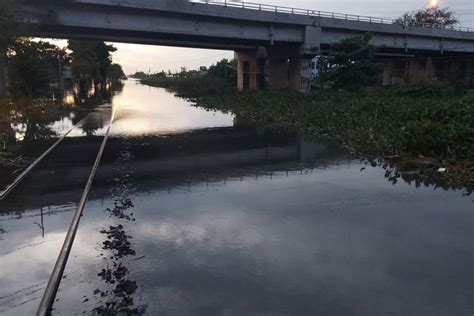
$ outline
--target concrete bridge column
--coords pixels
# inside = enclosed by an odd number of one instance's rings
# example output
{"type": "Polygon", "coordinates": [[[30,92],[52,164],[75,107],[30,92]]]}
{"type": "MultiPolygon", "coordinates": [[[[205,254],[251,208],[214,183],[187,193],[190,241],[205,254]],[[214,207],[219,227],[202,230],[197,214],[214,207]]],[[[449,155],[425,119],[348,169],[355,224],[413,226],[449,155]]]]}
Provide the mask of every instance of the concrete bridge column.
{"type": "Polygon", "coordinates": [[[301,45],[293,45],[295,46],[273,47],[267,48],[268,56],[268,87],[271,89],[289,89],[302,92],[309,92],[311,83],[311,66],[312,58],[304,55],[301,45]]]}
{"type": "Polygon", "coordinates": [[[237,68],[238,74],[237,83],[237,87],[239,91],[247,90],[251,90],[265,87],[265,72],[266,56],[266,52],[264,48],[259,48],[258,50],[246,51],[239,51],[235,52],[235,58],[237,61],[237,68]]]}
{"type": "Polygon", "coordinates": [[[241,51],[239,52],[235,52],[235,58],[237,62],[237,87],[239,91],[253,89],[257,89],[257,82],[256,78],[257,64],[256,53],[252,51],[247,51],[245,52],[241,51]]]}
{"type": "Polygon", "coordinates": [[[247,90],[260,89],[264,88],[266,84],[265,80],[266,70],[266,66],[267,54],[265,48],[261,47],[257,50],[239,51],[235,51],[235,58],[237,62],[237,70],[238,74],[237,81],[237,87],[239,91],[247,90]]]}
{"type": "Polygon", "coordinates": [[[289,83],[289,59],[284,56],[273,55],[269,56],[268,69],[268,88],[272,90],[276,90],[289,88],[290,84],[289,83]]]}
{"type": "Polygon", "coordinates": [[[301,56],[294,58],[290,59],[289,66],[289,77],[290,89],[304,93],[310,92],[311,88],[311,83],[312,79],[311,75],[312,73],[311,66],[312,58],[307,58],[303,56],[301,56]]]}
{"type": "Polygon", "coordinates": [[[392,85],[393,73],[393,63],[389,62],[387,63],[386,61],[383,66],[383,73],[382,86],[390,86],[392,85]]]}

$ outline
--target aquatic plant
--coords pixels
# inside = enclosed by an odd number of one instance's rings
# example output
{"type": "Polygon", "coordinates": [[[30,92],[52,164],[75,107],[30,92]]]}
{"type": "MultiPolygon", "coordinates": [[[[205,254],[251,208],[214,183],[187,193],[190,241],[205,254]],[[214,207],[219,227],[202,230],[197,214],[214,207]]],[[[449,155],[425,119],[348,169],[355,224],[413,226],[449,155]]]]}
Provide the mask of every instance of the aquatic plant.
{"type": "Polygon", "coordinates": [[[468,185],[473,185],[474,171],[472,167],[474,159],[474,104],[471,91],[462,96],[448,90],[421,97],[417,94],[401,93],[400,89],[390,89],[374,88],[362,93],[336,92],[320,92],[315,94],[303,95],[287,91],[254,91],[203,96],[196,98],[196,105],[204,108],[230,111],[259,124],[282,126],[299,130],[308,134],[329,137],[344,145],[356,154],[367,157],[398,158],[403,161],[410,161],[426,168],[428,164],[433,168],[446,167],[458,178],[468,185]]]}

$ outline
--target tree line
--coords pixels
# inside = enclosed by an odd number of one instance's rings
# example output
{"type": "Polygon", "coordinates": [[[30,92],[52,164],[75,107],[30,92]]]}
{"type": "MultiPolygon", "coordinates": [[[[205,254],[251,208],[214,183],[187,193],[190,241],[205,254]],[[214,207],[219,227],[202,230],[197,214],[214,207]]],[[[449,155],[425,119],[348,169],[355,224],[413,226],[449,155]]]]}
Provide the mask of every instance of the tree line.
{"type": "Polygon", "coordinates": [[[119,83],[125,76],[121,66],[112,62],[112,52],[116,51],[116,48],[101,41],[69,40],[67,47],[61,48],[48,42],[18,36],[21,32],[20,27],[9,14],[6,0],[0,0],[0,69],[7,69],[7,75],[0,74],[0,89],[6,85],[12,97],[39,97],[47,95],[53,90],[59,88],[63,81],[63,74],[65,70],[70,70],[72,75],[72,84],[79,96],[85,97],[91,93],[97,95],[109,86],[119,83]]]}
{"type": "Polygon", "coordinates": [[[65,70],[70,69],[72,76],[72,85],[80,96],[85,97],[90,93],[97,95],[111,84],[119,82],[125,75],[120,65],[112,63],[111,53],[116,50],[113,46],[100,41],[69,40],[66,48],[62,48],[44,41],[34,41],[30,39],[19,38],[8,48],[7,55],[8,90],[13,97],[36,97],[43,96],[50,92],[52,84],[59,85],[65,70]]]}
{"type": "MultiPolygon", "coordinates": [[[[377,47],[371,44],[372,35],[368,32],[367,34],[350,37],[332,45],[326,53],[320,56],[320,74],[315,83],[322,87],[328,84],[338,90],[357,91],[365,87],[373,85],[379,80],[379,72],[376,59],[377,47]]],[[[460,23],[454,12],[447,8],[441,8],[438,6],[423,8],[423,9],[405,13],[395,21],[396,24],[409,25],[417,25],[425,23],[443,26],[451,26],[460,23]]]]}

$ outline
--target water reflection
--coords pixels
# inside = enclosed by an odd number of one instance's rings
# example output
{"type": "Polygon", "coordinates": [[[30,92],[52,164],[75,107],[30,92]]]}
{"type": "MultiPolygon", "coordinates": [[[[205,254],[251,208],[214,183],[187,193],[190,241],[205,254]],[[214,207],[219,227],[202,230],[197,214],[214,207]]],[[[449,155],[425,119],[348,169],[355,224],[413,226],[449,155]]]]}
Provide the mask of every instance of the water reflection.
{"type": "Polygon", "coordinates": [[[68,137],[44,160],[33,171],[6,199],[0,201],[0,277],[0,284],[9,284],[9,287],[0,287],[0,315],[29,315],[34,314],[38,305],[68,228],[72,214],[80,197],[103,138],[103,133],[110,120],[110,106],[102,106],[90,113],[88,117],[89,121],[97,120],[94,124],[97,128],[92,136],[85,135],[81,123],[76,126],[68,137]]]}
{"type": "Polygon", "coordinates": [[[439,172],[437,167],[426,167],[415,165],[415,166],[401,162],[395,162],[379,161],[378,163],[385,171],[385,177],[391,184],[396,185],[401,180],[410,185],[413,185],[417,188],[423,187],[430,187],[436,190],[438,189],[442,189],[446,191],[450,190],[459,191],[463,191],[464,196],[469,196],[473,193],[474,187],[474,183],[471,179],[471,186],[466,187],[467,182],[460,177],[459,179],[454,176],[445,176],[439,172]]]}
{"type": "Polygon", "coordinates": [[[67,270],[68,283],[61,286],[55,313],[66,315],[72,312],[106,312],[108,307],[118,310],[155,315],[247,315],[251,314],[294,315],[353,315],[380,314],[427,315],[447,311],[462,314],[469,311],[468,297],[474,292],[473,285],[464,278],[470,274],[473,217],[471,200],[461,198],[460,192],[443,192],[400,184],[393,186],[385,181],[383,167],[367,166],[332,144],[298,135],[259,128],[237,127],[222,127],[153,136],[123,137],[112,138],[106,150],[67,270]],[[443,221],[447,210],[453,222],[443,221]]]}
{"type": "Polygon", "coordinates": [[[233,125],[234,116],[215,111],[207,111],[192,107],[190,102],[178,98],[164,89],[144,86],[137,81],[133,80],[129,80],[126,84],[122,93],[114,98],[113,103],[119,110],[115,119],[113,132],[115,135],[132,136],[140,136],[174,133],[192,129],[229,126],[233,125]]]}
{"type": "MultiPolygon", "coordinates": [[[[460,191],[447,192],[408,185],[401,180],[394,186],[386,180],[384,166],[364,164],[333,144],[294,133],[247,126],[244,119],[194,108],[187,102],[173,97],[164,90],[146,87],[130,82],[112,103],[119,111],[86,207],[54,308],[54,314],[81,314],[223,315],[468,315],[472,310],[473,283],[471,279],[473,227],[472,200],[463,198],[460,191]]],[[[93,125],[99,127],[87,137],[79,127],[67,141],[6,204],[0,204],[0,283],[14,285],[0,290],[0,313],[13,315],[33,313],[57,255],[73,210],[98,149],[108,120],[99,118],[93,125]]],[[[110,106],[101,109],[110,113],[110,106]]]]}
{"type": "Polygon", "coordinates": [[[114,86],[114,90],[109,89],[98,95],[93,94],[86,98],[80,98],[75,95],[66,95],[65,101],[73,101],[73,103],[61,102],[48,99],[19,99],[0,102],[0,139],[1,143],[0,156],[0,189],[10,183],[19,172],[40,155],[60,137],[84,120],[80,126],[83,133],[74,135],[79,136],[85,135],[92,136],[104,127],[104,120],[98,115],[91,114],[91,112],[102,112],[96,110],[98,106],[102,105],[106,100],[110,100],[113,94],[118,92],[124,86],[114,86]]]}

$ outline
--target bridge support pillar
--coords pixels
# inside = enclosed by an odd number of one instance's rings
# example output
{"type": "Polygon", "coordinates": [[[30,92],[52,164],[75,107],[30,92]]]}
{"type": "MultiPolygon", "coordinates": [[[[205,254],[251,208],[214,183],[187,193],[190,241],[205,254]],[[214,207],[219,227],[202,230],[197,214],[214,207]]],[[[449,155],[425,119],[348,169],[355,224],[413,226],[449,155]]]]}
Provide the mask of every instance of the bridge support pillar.
{"type": "Polygon", "coordinates": [[[392,85],[393,73],[393,64],[389,62],[390,63],[384,63],[383,67],[382,84],[384,86],[390,86],[392,85]]]}
{"type": "Polygon", "coordinates": [[[268,85],[269,89],[289,89],[305,93],[310,91],[312,70],[311,69],[312,56],[307,56],[303,54],[302,46],[298,45],[299,46],[271,47],[267,48],[268,54],[268,85]]]}
{"type": "Polygon", "coordinates": [[[248,51],[241,51],[235,52],[235,58],[237,62],[237,87],[239,91],[248,90],[252,90],[265,87],[265,69],[266,53],[263,48],[258,50],[248,51]]]}
{"type": "Polygon", "coordinates": [[[284,89],[289,88],[289,59],[284,56],[280,56],[276,55],[269,58],[268,77],[268,88],[274,90],[284,89]]]}
{"type": "Polygon", "coordinates": [[[7,58],[6,51],[1,51],[0,49],[0,99],[5,98],[7,95],[7,58]]]}

